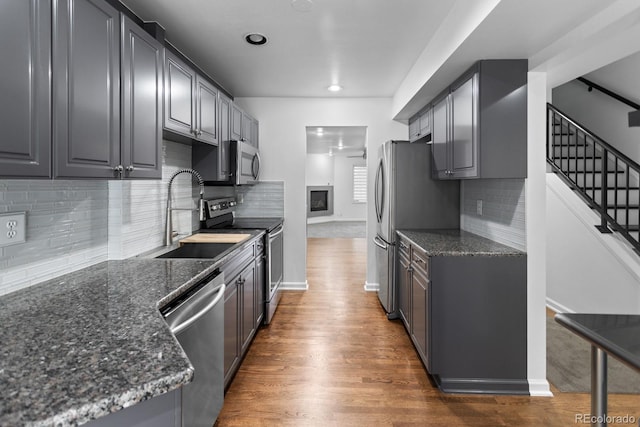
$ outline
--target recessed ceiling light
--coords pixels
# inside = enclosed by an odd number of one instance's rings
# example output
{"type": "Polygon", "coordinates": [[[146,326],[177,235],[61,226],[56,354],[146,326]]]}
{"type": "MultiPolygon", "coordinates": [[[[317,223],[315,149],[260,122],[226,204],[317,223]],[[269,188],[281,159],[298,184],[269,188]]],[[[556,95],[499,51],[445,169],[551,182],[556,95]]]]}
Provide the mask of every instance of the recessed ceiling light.
{"type": "Polygon", "coordinates": [[[267,38],[263,34],[257,33],[250,33],[246,35],[245,34],[245,39],[249,44],[254,45],[263,45],[267,43],[267,38]]]}
{"type": "Polygon", "coordinates": [[[333,84],[326,88],[330,91],[333,92],[337,92],[342,90],[343,89],[342,86],[341,86],[337,84],[333,84]]]}
{"type": "Polygon", "coordinates": [[[311,0],[292,0],[291,5],[293,9],[299,12],[308,12],[312,10],[313,6],[313,1],[311,0]]]}

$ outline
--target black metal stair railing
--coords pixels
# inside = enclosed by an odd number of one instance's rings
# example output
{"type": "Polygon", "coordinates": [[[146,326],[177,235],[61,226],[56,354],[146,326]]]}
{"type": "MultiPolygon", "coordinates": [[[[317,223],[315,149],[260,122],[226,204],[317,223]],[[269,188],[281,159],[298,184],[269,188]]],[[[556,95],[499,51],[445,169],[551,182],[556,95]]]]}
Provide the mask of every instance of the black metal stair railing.
{"type": "Polygon", "coordinates": [[[596,227],[603,233],[614,231],[619,232],[640,253],[640,165],[550,104],[547,104],[547,161],[555,172],[600,215],[601,222],[596,227]]]}

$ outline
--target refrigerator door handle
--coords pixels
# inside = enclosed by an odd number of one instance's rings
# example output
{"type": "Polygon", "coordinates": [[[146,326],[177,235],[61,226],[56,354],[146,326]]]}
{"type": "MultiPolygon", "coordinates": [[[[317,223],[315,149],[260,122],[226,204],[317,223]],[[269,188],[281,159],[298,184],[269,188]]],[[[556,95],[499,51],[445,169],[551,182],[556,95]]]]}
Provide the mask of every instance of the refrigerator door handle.
{"type": "Polygon", "coordinates": [[[380,223],[382,219],[382,212],[384,201],[384,178],[383,161],[381,158],[376,172],[375,187],[375,206],[376,212],[377,222],[380,223]],[[380,191],[380,197],[377,196],[380,191]]]}
{"type": "Polygon", "coordinates": [[[375,236],[374,239],[374,244],[384,250],[387,250],[388,248],[388,244],[382,240],[379,236],[375,236]]]}

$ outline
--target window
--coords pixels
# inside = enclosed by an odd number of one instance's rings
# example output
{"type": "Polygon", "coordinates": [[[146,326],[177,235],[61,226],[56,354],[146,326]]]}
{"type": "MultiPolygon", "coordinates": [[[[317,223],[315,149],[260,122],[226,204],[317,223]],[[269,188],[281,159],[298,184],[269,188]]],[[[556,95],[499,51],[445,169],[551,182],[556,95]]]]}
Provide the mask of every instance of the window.
{"type": "Polygon", "coordinates": [[[353,203],[367,203],[367,170],[366,166],[361,166],[353,165],[353,203]]]}

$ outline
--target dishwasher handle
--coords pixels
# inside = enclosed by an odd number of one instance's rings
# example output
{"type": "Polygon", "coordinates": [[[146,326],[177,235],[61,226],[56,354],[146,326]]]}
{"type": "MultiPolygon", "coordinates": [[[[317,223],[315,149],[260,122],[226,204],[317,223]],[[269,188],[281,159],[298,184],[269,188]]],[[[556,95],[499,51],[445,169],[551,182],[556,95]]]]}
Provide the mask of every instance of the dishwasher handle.
{"type": "Polygon", "coordinates": [[[215,298],[203,308],[189,318],[180,323],[176,325],[171,327],[172,333],[176,335],[180,333],[199,319],[212,309],[223,297],[225,292],[226,285],[222,283],[215,298]]]}

